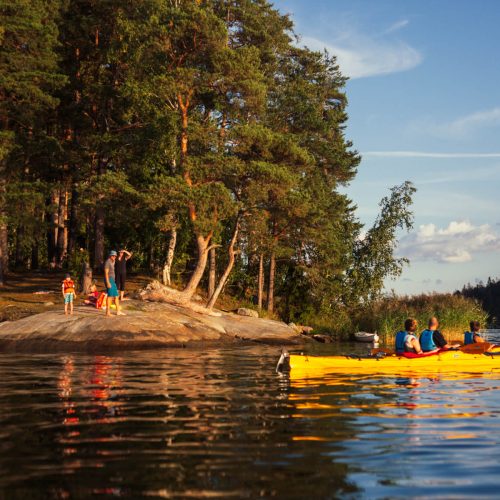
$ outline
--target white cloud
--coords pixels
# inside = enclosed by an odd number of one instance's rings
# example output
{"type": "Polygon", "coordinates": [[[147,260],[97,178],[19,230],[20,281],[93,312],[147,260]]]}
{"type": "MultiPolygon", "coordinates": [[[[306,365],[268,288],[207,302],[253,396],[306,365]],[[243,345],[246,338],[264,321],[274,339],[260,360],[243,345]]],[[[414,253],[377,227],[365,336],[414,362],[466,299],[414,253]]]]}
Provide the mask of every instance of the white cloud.
{"type": "Polygon", "coordinates": [[[404,71],[411,69],[420,64],[423,58],[418,50],[399,40],[388,40],[383,37],[403,28],[409,23],[406,19],[395,23],[391,26],[380,36],[370,36],[351,31],[346,31],[331,41],[324,41],[313,37],[303,36],[302,44],[314,50],[322,51],[326,48],[329,53],[336,56],[342,73],[353,79],[404,71]]]}
{"type": "Polygon", "coordinates": [[[452,152],[448,153],[420,152],[422,151],[368,151],[362,153],[362,156],[367,157],[406,158],[423,158],[462,159],[500,158],[500,152],[488,153],[456,153],[452,152]]]}
{"type": "Polygon", "coordinates": [[[404,19],[401,20],[394,23],[388,28],[382,33],[384,34],[389,34],[402,29],[408,25],[410,20],[404,19]]]}
{"type": "Polygon", "coordinates": [[[457,118],[449,121],[439,121],[432,117],[428,117],[416,119],[408,125],[408,131],[413,134],[419,134],[430,135],[442,139],[461,140],[474,138],[476,134],[482,131],[500,126],[500,105],[486,110],[477,111],[457,118]]]}
{"type": "Polygon", "coordinates": [[[500,125],[500,107],[496,107],[489,110],[476,112],[462,117],[450,122],[441,124],[436,126],[435,129],[438,135],[457,137],[464,137],[480,129],[488,127],[492,127],[500,125]]]}
{"type": "Polygon", "coordinates": [[[444,263],[462,263],[472,261],[475,254],[500,249],[500,235],[488,224],[476,226],[468,221],[451,221],[447,227],[441,229],[432,223],[419,226],[418,230],[403,237],[400,242],[398,253],[414,261],[434,261],[444,263]]]}

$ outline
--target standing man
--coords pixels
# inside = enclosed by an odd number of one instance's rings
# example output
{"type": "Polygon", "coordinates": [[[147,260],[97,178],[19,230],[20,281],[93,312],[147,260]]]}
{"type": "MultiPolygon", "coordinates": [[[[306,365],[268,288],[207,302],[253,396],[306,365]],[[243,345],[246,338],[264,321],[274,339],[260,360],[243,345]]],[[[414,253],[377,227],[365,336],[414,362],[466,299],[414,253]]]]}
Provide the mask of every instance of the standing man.
{"type": "Polygon", "coordinates": [[[118,257],[115,263],[116,284],[118,289],[120,293],[120,300],[124,300],[125,285],[126,277],[126,264],[128,260],[132,257],[132,253],[122,248],[119,252],[118,257]]]}
{"type": "Polygon", "coordinates": [[[106,316],[111,316],[111,304],[113,300],[115,304],[117,312],[116,315],[125,315],[120,311],[119,300],[119,293],[115,281],[115,262],[117,255],[117,251],[113,250],[109,252],[109,256],[104,265],[104,280],[105,286],[107,290],[107,301],[106,316]]]}

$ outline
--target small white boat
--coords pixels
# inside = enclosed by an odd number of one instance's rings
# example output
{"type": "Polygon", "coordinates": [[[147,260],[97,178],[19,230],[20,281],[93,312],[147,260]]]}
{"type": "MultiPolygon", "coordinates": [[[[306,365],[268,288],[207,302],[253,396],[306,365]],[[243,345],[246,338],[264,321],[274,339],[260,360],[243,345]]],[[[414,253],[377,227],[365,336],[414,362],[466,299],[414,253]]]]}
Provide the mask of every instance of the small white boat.
{"type": "Polygon", "coordinates": [[[354,334],[355,340],[359,342],[378,342],[379,340],[379,336],[375,333],[361,332],[357,332],[355,333],[354,334]]]}

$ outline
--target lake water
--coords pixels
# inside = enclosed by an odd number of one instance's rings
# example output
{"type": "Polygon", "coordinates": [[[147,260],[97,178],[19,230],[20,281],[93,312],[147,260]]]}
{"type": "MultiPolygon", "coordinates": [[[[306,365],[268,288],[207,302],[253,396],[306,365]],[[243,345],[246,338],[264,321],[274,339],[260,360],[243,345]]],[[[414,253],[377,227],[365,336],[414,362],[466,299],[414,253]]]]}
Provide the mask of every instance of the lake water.
{"type": "MultiPolygon", "coordinates": [[[[274,371],[279,349],[260,346],[242,346],[231,348],[184,349],[135,352],[104,356],[75,354],[55,355],[22,355],[0,354],[0,499],[47,498],[255,498],[500,498],[500,408],[499,375],[448,376],[414,379],[348,374],[296,385],[274,371]]],[[[316,345],[315,352],[324,352],[328,347],[316,345]]]]}

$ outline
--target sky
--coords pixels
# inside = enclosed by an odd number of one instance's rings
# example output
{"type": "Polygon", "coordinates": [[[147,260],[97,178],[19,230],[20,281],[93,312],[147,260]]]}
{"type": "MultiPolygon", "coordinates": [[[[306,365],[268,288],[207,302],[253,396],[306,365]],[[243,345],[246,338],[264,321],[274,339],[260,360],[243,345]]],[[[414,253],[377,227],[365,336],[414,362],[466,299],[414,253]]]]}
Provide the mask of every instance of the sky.
{"type": "Polygon", "coordinates": [[[337,57],[341,72],[349,78],[346,88],[349,118],[346,134],[363,157],[357,176],[345,190],[356,205],[359,219],[369,228],[378,214],[380,200],[389,193],[389,188],[410,179],[417,188],[413,203],[414,227],[410,232],[399,236],[398,255],[408,257],[411,262],[400,278],[386,282],[386,289],[405,294],[454,291],[469,283],[473,284],[500,276],[500,34],[500,0],[275,0],[274,5],[293,19],[301,44],[315,50],[325,50],[337,57]]]}

